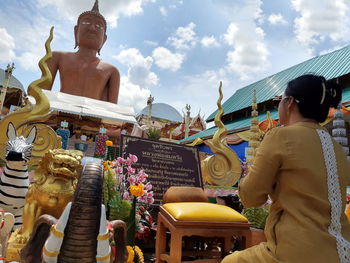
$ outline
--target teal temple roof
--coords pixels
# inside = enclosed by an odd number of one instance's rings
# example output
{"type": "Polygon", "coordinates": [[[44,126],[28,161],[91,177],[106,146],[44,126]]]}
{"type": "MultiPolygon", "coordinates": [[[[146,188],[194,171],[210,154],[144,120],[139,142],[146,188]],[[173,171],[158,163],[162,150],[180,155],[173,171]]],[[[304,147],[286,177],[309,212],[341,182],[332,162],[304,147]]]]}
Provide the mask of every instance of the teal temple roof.
{"type": "MultiPolygon", "coordinates": [[[[276,96],[283,94],[287,84],[291,80],[301,75],[309,73],[323,76],[327,79],[333,79],[350,73],[350,45],[343,48],[326,54],[315,57],[286,69],[242,88],[238,90],[227,100],[223,104],[224,113],[225,115],[251,106],[252,100],[253,89],[256,89],[257,104],[270,100],[276,96]]],[[[230,131],[250,126],[250,117],[225,123],[226,128],[230,131]]],[[[191,136],[179,142],[189,142],[199,137],[212,136],[217,129],[217,127],[213,127],[191,136]]],[[[350,101],[350,87],[347,87],[343,92],[343,96],[342,101],[350,101]]],[[[217,110],[207,118],[207,122],[213,120],[217,112],[217,110]]],[[[271,113],[271,118],[275,119],[279,117],[276,110],[271,113]]],[[[266,114],[260,112],[258,119],[262,120],[266,119],[266,114]]]]}

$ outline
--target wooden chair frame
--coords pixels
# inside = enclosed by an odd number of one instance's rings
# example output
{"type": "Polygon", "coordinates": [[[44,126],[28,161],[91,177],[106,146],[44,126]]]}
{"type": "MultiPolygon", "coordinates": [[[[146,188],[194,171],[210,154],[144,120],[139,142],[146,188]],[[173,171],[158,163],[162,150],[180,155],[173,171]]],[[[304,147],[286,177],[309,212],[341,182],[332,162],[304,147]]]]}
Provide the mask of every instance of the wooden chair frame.
{"type": "MultiPolygon", "coordinates": [[[[181,221],[177,220],[160,205],[160,210],[158,215],[158,219],[156,239],[156,263],[162,263],[166,262],[171,263],[183,263],[187,262],[196,263],[213,263],[215,262],[220,263],[223,257],[229,253],[232,247],[232,237],[242,237],[243,248],[249,248],[252,244],[252,237],[249,223],[231,222],[221,222],[217,221],[213,222],[207,221],[181,221]],[[225,239],[221,248],[221,253],[220,258],[210,259],[200,259],[193,261],[182,261],[182,256],[189,254],[182,250],[182,242],[184,236],[216,237],[225,239]],[[166,252],[166,245],[167,241],[166,234],[168,230],[170,233],[170,251],[166,252]]],[[[197,255],[206,256],[217,256],[218,252],[208,253],[203,253],[203,251],[197,255]]]]}

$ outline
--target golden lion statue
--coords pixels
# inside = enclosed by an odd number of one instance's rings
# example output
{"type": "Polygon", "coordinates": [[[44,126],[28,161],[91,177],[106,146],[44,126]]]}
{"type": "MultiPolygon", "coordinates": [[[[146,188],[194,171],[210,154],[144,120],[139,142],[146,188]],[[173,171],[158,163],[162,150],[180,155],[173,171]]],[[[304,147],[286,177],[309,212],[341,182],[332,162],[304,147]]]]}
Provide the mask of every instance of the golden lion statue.
{"type": "Polygon", "coordinates": [[[28,240],[33,230],[35,220],[41,215],[46,214],[59,218],[67,204],[72,200],[77,182],[82,169],[81,162],[83,155],[81,151],[73,150],[54,149],[47,152],[39,163],[39,166],[34,175],[34,183],[30,185],[26,197],[26,203],[23,212],[23,225],[12,234],[10,239],[7,253],[7,257],[9,257],[11,244],[13,244],[15,248],[23,247],[28,240]]]}

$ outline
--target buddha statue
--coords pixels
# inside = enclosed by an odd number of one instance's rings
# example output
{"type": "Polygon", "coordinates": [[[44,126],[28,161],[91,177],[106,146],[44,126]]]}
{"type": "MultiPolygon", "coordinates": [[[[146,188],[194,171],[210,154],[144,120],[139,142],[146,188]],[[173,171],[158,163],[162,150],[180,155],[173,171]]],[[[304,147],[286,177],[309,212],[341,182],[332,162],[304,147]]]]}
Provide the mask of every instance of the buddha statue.
{"type": "MultiPolygon", "coordinates": [[[[96,0],[92,10],[84,12],[78,17],[77,24],[74,29],[76,47],[78,47],[78,51],[74,52],[53,51],[52,58],[48,64],[54,81],[57,71],[59,71],[60,77],[60,91],[66,93],[114,103],[118,103],[118,99],[120,80],[120,75],[117,68],[103,61],[97,57],[101,49],[107,38],[106,31],[107,24],[105,18],[99,13],[98,0],[96,0]]],[[[51,90],[52,86],[46,88],[51,90]]]]}

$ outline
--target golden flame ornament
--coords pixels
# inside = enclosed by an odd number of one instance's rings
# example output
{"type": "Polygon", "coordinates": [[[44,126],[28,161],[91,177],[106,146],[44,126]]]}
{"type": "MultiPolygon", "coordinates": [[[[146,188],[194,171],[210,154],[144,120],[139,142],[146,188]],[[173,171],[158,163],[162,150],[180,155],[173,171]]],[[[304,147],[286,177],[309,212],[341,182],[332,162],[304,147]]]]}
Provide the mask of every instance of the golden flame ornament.
{"type": "Polygon", "coordinates": [[[52,128],[44,124],[51,114],[49,101],[46,95],[43,93],[42,88],[45,87],[50,86],[52,82],[52,76],[47,64],[47,62],[52,56],[50,45],[53,38],[53,26],[50,31],[50,35],[45,44],[46,54],[39,62],[39,66],[42,74],[41,78],[31,83],[28,88],[28,95],[33,96],[37,104],[33,105],[28,98],[25,99],[24,106],[16,110],[8,115],[0,121],[0,159],[4,160],[4,157],[6,148],[5,146],[8,140],[7,135],[6,135],[8,123],[12,122],[16,128],[18,136],[19,135],[27,136],[33,125],[35,125],[37,129],[37,134],[36,139],[33,143],[32,157],[30,161],[30,165],[37,165],[39,161],[49,149],[61,148],[61,137],[58,136],[52,128]]]}
{"type": "Polygon", "coordinates": [[[227,134],[227,130],[221,120],[224,112],[222,107],[221,102],[223,98],[222,89],[222,83],[220,80],[219,93],[219,98],[217,102],[218,110],[214,120],[215,124],[218,128],[214,135],[212,139],[205,142],[210,148],[215,155],[208,157],[201,162],[202,175],[204,180],[208,183],[212,185],[225,186],[232,186],[237,183],[241,175],[241,164],[239,159],[237,155],[227,144],[226,140],[224,139],[227,134]]]}

